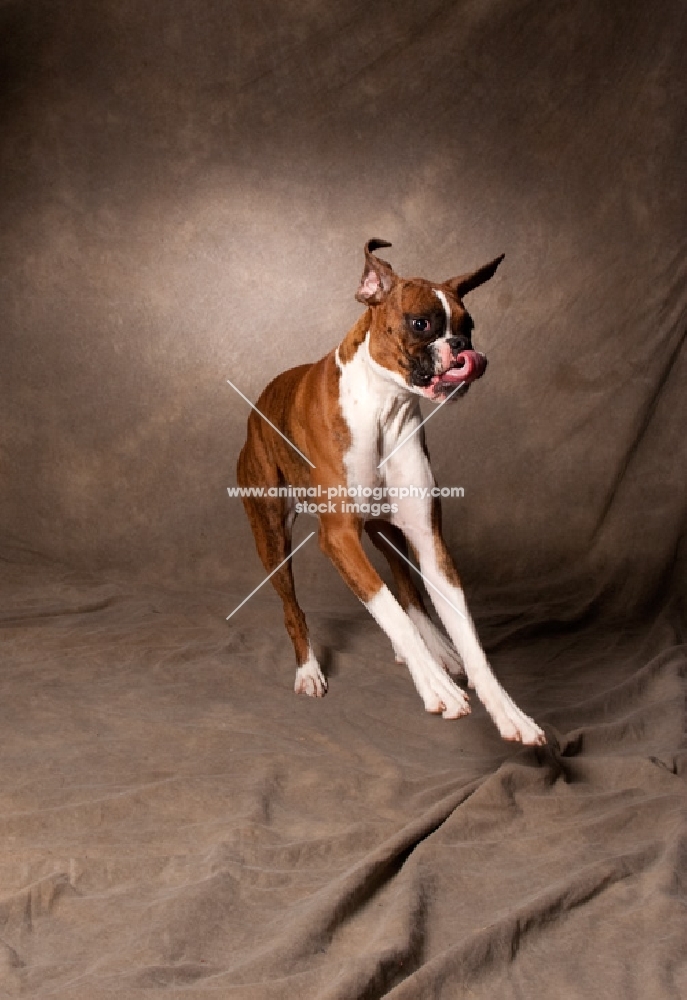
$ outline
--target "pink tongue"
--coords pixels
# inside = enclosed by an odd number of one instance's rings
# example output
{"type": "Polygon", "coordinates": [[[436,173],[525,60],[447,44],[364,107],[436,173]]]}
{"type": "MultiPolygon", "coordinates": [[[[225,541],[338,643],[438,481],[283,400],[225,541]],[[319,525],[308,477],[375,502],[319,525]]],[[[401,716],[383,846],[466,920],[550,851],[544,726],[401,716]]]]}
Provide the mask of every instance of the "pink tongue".
{"type": "Polygon", "coordinates": [[[459,383],[465,380],[467,372],[467,368],[465,367],[460,369],[449,369],[440,376],[440,380],[442,381],[459,383]]]}
{"type": "Polygon", "coordinates": [[[455,367],[449,369],[438,377],[438,381],[451,383],[470,382],[478,378],[483,374],[486,367],[486,357],[480,353],[473,350],[466,350],[457,356],[456,360],[459,364],[455,367]]]}

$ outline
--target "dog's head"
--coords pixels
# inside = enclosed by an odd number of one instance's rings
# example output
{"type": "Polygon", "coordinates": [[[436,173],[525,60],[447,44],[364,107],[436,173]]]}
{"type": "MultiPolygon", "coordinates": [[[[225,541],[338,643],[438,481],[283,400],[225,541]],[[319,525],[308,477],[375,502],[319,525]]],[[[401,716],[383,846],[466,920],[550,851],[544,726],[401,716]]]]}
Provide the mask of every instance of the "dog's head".
{"type": "Polygon", "coordinates": [[[396,381],[409,389],[434,401],[440,401],[450,394],[453,399],[466,393],[470,384],[483,375],[487,364],[486,356],[474,350],[472,344],[473,322],[462,301],[465,295],[491,278],[502,260],[503,255],[473,272],[437,284],[424,279],[404,279],[395,274],[390,264],[375,255],[377,249],[391,246],[387,241],[372,238],[365,246],[365,266],[356,299],[370,308],[371,316],[368,346],[371,359],[396,381]]]}

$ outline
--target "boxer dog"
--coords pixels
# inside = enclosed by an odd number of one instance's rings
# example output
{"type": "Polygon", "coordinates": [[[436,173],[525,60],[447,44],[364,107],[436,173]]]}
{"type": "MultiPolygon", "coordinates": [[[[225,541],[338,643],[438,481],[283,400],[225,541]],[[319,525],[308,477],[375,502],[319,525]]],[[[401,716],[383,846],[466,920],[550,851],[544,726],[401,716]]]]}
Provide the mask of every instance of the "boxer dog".
{"type": "Polygon", "coordinates": [[[265,496],[242,498],[260,558],[269,573],[286,561],[271,578],[284,606],[285,625],[293,643],[297,662],[295,692],[322,698],[328,686],[309,641],[305,617],[296,599],[291,564],[291,531],[297,508],[293,495],[267,496],[269,487],[315,487],[312,493],[338,500],[319,505],[319,545],[390,639],[398,660],[405,662],[426,710],[454,720],[470,712],[468,696],[451,675],[465,675],[504,739],[535,745],[546,743],[544,732],[517,707],[493,674],[470,617],[456,567],[441,534],[440,500],[430,492],[435,485],[425,441],[419,402],[422,397],[437,402],[463,395],[486,370],[486,357],[472,348],[473,322],[463,303],[464,296],[494,276],[502,256],[472,272],[442,282],[401,278],[374,252],[391,244],[374,238],[365,245],[365,266],[356,297],[367,309],[337,347],[320,360],[285,371],[266,387],[249,417],[247,439],[238,460],[238,485],[264,487],[265,496]],[[370,518],[355,512],[343,498],[346,487],[406,487],[407,498],[385,506],[386,516],[370,518]],[[363,527],[373,543],[388,559],[398,592],[397,601],[371,564],[360,541],[363,527]],[[415,553],[430,596],[452,644],[431,621],[406,561],[409,546],[415,553]]]}

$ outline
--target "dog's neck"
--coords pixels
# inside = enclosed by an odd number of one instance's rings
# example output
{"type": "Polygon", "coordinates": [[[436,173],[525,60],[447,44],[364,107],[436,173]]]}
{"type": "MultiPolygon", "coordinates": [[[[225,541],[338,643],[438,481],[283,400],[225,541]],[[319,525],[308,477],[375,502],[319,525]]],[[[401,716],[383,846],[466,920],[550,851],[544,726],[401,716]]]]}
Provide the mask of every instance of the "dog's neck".
{"type": "Polygon", "coordinates": [[[419,397],[410,390],[400,376],[377,363],[369,352],[369,330],[352,353],[346,350],[345,341],[337,349],[335,354],[339,375],[339,403],[355,440],[367,442],[365,450],[376,449],[378,460],[384,450],[388,450],[403,434],[409,422],[419,415],[419,397]],[[349,360],[344,364],[341,357],[342,352],[349,360]],[[380,437],[379,428],[385,429],[380,437]]]}
{"type": "Polygon", "coordinates": [[[368,309],[349,332],[334,352],[339,373],[346,374],[346,381],[355,380],[361,397],[368,397],[369,402],[397,405],[404,402],[417,402],[417,398],[400,373],[387,369],[373,358],[370,349],[371,325],[371,311],[368,309]]]}

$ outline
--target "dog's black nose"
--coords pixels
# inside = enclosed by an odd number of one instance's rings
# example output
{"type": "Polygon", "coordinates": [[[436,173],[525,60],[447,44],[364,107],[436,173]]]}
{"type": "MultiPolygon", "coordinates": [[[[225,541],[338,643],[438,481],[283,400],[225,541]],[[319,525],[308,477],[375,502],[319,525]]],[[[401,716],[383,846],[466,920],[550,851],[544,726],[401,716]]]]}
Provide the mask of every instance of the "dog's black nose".
{"type": "Polygon", "coordinates": [[[457,337],[448,338],[448,344],[454,354],[470,348],[469,342],[466,337],[459,336],[457,337]]]}

